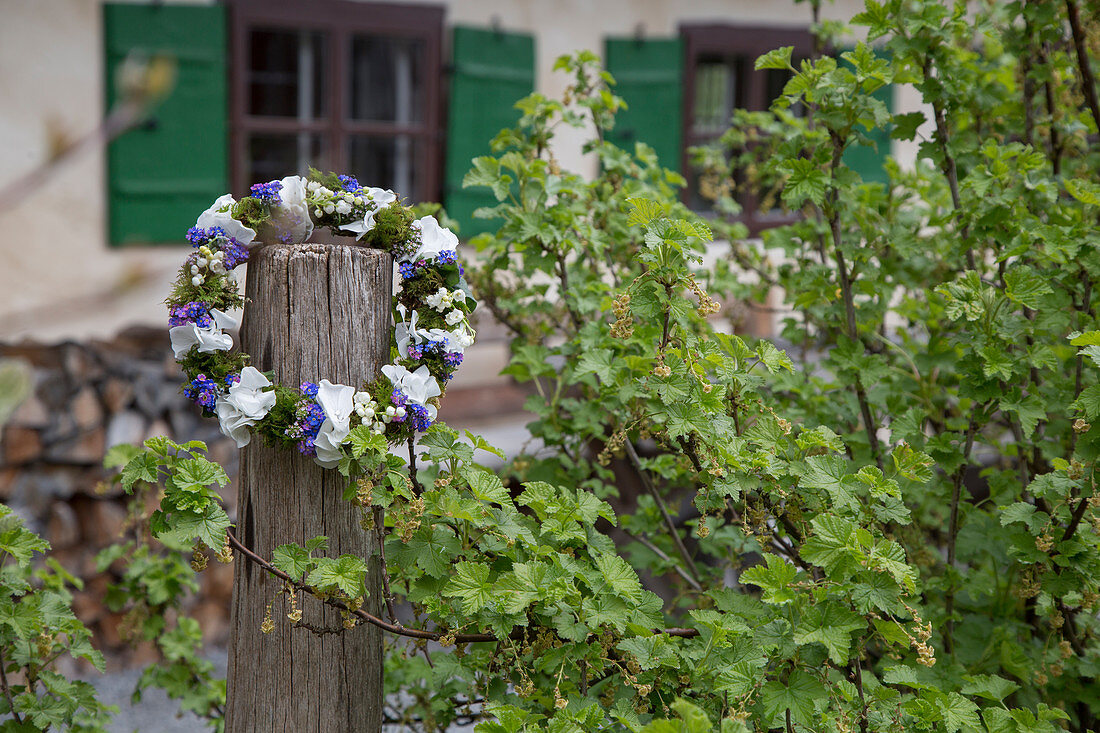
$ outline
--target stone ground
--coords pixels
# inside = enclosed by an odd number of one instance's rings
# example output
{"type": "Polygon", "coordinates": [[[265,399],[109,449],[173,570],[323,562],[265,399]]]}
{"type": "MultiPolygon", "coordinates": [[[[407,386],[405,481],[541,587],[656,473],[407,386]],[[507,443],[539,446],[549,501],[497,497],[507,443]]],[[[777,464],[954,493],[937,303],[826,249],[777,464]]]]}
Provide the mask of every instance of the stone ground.
{"type": "MultiPolygon", "coordinates": [[[[113,720],[110,730],[114,733],[129,733],[136,731],[143,733],[197,733],[210,730],[198,717],[191,713],[180,714],[177,701],[170,700],[161,690],[148,690],[140,703],[132,704],[131,697],[141,673],[141,669],[132,669],[87,678],[96,688],[101,702],[118,707],[119,711],[113,720]]],[[[227,662],[227,649],[216,649],[209,654],[209,659],[215,663],[218,675],[224,676],[227,662]]]]}

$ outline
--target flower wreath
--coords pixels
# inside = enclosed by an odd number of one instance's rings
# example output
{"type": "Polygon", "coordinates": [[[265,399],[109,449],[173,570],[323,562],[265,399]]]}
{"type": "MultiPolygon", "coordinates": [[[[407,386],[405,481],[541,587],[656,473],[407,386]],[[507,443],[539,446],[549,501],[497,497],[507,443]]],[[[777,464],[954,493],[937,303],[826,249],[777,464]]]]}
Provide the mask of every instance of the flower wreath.
{"type": "Polygon", "coordinates": [[[222,432],[243,448],[257,432],[270,445],[293,447],[327,469],[338,465],[351,430],[362,425],[396,443],[412,438],[435,421],[438,401],[475,336],[467,316],[476,306],[456,259],[457,237],[430,215],[417,219],[391,190],[362,187],[354,177],[310,171],[309,178],[295,176],[251,186],[251,195],[237,202],[228,194],[217,199],[186,234],[193,247],[168,300],[171,346],[187,380],[181,391],[202,408],[204,416],[217,416],[222,432]],[[358,389],[321,379],[318,383],[304,382],[295,389],[272,383],[272,372],[263,373],[249,365],[249,355],[232,349],[233,337],[226,332],[239,324],[228,312],[244,305],[233,269],[248,259],[249,253],[262,242],[303,243],[318,226],[327,226],[335,234],[351,235],[373,248],[390,252],[394,258],[394,334],[391,363],[382,367],[382,375],[358,389]]]}

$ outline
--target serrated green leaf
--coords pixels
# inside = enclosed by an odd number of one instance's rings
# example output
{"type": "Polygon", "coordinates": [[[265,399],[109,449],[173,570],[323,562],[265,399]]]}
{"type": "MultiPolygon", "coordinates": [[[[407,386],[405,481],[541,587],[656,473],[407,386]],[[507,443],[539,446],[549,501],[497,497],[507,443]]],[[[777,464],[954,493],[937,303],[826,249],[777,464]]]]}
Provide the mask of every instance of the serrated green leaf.
{"type": "Polygon", "coordinates": [[[159,465],[154,455],[143,451],[135,456],[126,464],[121,473],[121,484],[128,493],[135,484],[140,481],[151,483],[156,483],[158,478],[158,469],[159,465]]]}
{"type": "Polygon", "coordinates": [[[1064,179],[1064,184],[1067,191],[1073,198],[1087,205],[1100,205],[1100,184],[1089,180],[1076,178],[1064,179]]]}
{"type": "Polygon", "coordinates": [[[610,349],[602,348],[586,352],[581,358],[577,365],[577,375],[595,373],[600,380],[605,382],[611,380],[614,366],[613,362],[614,358],[610,349]]]}
{"type": "Polygon", "coordinates": [[[468,466],[464,471],[472,493],[478,500],[499,504],[510,503],[510,497],[501,480],[495,473],[477,466],[468,466]]]}
{"type": "Polygon", "coordinates": [[[783,167],[783,171],[788,175],[782,191],[782,200],[792,208],[799,208],[807,200],[819,206],[823,205],[826,192],[828,188],[828,174],[812,161],[805,159],[794,159],[786,162],[783,167]]]}
{"type": "Polygon", "coordinates": [[[316,558],[316,565],[306,578],[307,583],[320,589],[329,589],[336,588],[350,598],[362,597],[366,595],[366,590],[363,578],[368,569],[365,561],[360,557],[344,554],[335,559],[327,558],[316,558]]]}
{"type": "Polygon", "coordinates": [[[1021,688],[1018,684],[1005,678],[994,675],[983,674],[981,675],[970,675],[964,676],[966,683],[961,690],[962,694],[979,696],[986,699],[999,702],[1021,688]]]}
{"type": "Polygon", "coordinates": [[[981,727],[981,722],[978,716],[978,706],[958,693],[951,692],[937,696],[936,706],[946,733],[954,733],[963,728],[977,729],[981,727]]]}
{"type": "Polygon", "coordinates": [[[485,607],[492,597],[493,586],[489,581],[489,566],[467,561],[455,563],[453,576],[442,592],[447,596],[460,598],[463,603],[463,611],[467,613],[474,613],[485,607]]]}
{"type": "Polygon", "coordinates": [[[779,69],[784,70],[792,68],[791,63],[791,59],[793,51],[793,46],[786,46],[772,50],[757,58],[754,67],[755,70],[768,69],[779,69]]]}
{"type": "Polygon", "coordinates": [[[227,485],[229,479],[223,468],[219,465],[201,457],[178,460],[172,475],[172,484],[181,491],[196,492],[214,484],[221,486],[227,485]]]}
{"type": "Polygon", "coordinates": [[[834,515],[826,514],[814,518],[811,522],[813,531],[803,544],[800,553],[805,560],[824,569],[830,575],[854,568],[856,564],[852,557],[855,546],[855,524],[848,520],[834,515]]]}
{"type": "Polygon", "coordinates": [[[603,554],[595,557],[595,563],[608,586],[619,596],[630,601],[638,602],[641,598],[641,584],[634,570],[627,562],[617,555],[609,554],[603,554]]]}
{"type": "Polygon", "coordinates": [[[272,554],[272,564],[280,570],[299,581],[311,570],[314,564],[309,552],[303,547],[293,544],[286,544],[276,547],[272,554]]]}
{"type": "Polygon", "coordinates": [[[1015,302],[1033,310],[1041,308],[1043,296],[1053,293],[1053,289],[1045,279],[1036,273],[1033,268],[1021,265],[1006,271],[1004,278],[1006,287],[1006,295],[1015,302]]]}
{"type": "Polygon", "coordinates": [[[820,643],[827,649],[830,659],[836,664],[842,666],[846,664],[849,654],[852,632],[865,628],[866,622],[862,617],[835,603],[826,602],[810,607],[804,612],[800,621],[794,631],[794,641],[799,644],[820,643]]]}
{"type": "Polygon", "coordinates": [[[627,199],[627,202],[632,206],[628,219],[628,225],[633,226],[644,227],[665,214],[665,207],[656,201],[650,199],[639,197],[627,199]]]}
{"type": "Polygon", "coordinates": [[[933,478],[932,466],[936,465],[932,457],[925,453],[915,450],[906,443],[901,443],[890,453],[896,472],[907,478],[923,483],[929,482],[933,478]]]}
{"type": "Polygon", "coordinates": [[[761,689],[761,701],[768,720],[768,728],[785,727],[786,711],[790,710],[792,722],[811,730],[815,729],[814,712],[818,701],[826,697],[827,693],[821,682],[802,670],[795,670],[789,677],[786,685],[776,680],[769,681],[761,689]]]}
{"type": "Polygon", "coordinates": [[[859,506],[854,489],[857,482],[847,474],[848,464],[847,460],[839,456],[831,455],[811,456],[805,462],[805,467],[798,470],[801,485],[826,490],[829,494],[834,508],[854,510],[858,510],[859,506]]]}
{"type": "Polygon", "coordinates": [[[1017,415],[1025,438],[1029,438],[1034,433],[1039,421],[1045,419],[1047,414],[1042,401],[1035,395],[1029,395],[1019,399],[1011,400],[1006,398],[999,401],[999,405],[1002,410],[1013,412],[1017,415]]]}
{"type": "Polygon", "coordinates": [[[210,502],[199,512],[187,512],[183,511],[175,512],[170,522],[171,533],[190,539],[196,538],[205,543],[208,547],[221,548],[225,541],[226,531],[232,524],[222,507],[215,502],[210,502]]]}
{"type": "Polygon", "coordinates": [[[794,565],[774,554],[765,554],[766,565],[757,565],[742,572],[739,579],[741,583],[755,585],[763,589],[762,600],[769,604],[787,604],[795,599],[795,593],[788,587],[796,578],[798,571],[794,565]]]}

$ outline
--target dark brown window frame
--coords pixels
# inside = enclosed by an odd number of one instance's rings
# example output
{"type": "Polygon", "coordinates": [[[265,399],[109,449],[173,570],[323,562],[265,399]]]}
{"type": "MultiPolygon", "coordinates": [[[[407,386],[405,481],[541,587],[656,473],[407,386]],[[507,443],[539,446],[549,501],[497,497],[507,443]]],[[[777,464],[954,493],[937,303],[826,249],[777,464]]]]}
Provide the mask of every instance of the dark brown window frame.
{"type": "MultiPolygon", "coordinates": [[[[333,153],[336,168],[349,157],[349,140],[352,135],[407,135],[424,145],[423,192],[397,192],[424,200],[439,200],[442,175],[443,68],[442,59],[444,10],[443,6],[362,2],[347,0],[229,0],[230,24],[230,178],[234,191],[243,195],[253,181],[247,181],[246,140],[250,134],[313,132],[328,136],[327,147],[333,153]],[[326,62],[331,75],[328,119],[311,122],[249,115],[247,82],[249,33],[252,28],[324,31],[330,35],[326,62]],[[394,123],[351,120],[347,95],[351,37],[356,34],[370,34],[424,40],[426,45],[425,92],[426,100],[424,121],[400,125],[394,123]]],[[[363,185],[378,185],[371,181],[363,181],[363,185]]]]}
{"type": "MultiPolygon", "coordinates": [[[[749,110],[758,111],[767,110],[771,102],[766,93],[766,76],[764,72],[754,72],[751,65],[757,57],[781,46],[794,46],[794,58],[808,58],[813,56],[813,38],[808,28],[723,24],[682,24],[679,30],[683,40],[684,58],[684,86],[682,117],[683,142],[681,168],[686,174],[691,170],[688,148],[715,139],[711,136],[695,135],[693,121],[696,99],[696,65],[700,56],[711,55],[727,57],[744,56],[750,65],[744,75],[744,88],[740,95],[740,106],[749,110]]],[[[747,193],[741,199],[743,212],[739,219],[754,236],[764,229],[794,221],[798,215],[761,214],[757,209],[756,197],[747,193]]]]}

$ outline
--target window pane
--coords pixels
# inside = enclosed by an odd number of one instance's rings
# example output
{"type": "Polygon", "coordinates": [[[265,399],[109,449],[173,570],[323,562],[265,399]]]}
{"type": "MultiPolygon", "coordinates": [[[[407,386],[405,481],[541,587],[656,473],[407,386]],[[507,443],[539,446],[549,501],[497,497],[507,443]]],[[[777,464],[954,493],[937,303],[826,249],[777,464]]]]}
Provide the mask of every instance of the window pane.
{"type": "Polygon", "coordinates": [[[254,133],[248,137],[246,169],[249,184],[270,181],[292,175],[307,175],[309,166],[324,170],[333,168],[324,153],[325,148],[323,136],[309,133],[285,134],[264,134],[254,133]]]}
{"type": "Polygon", "coordinates": [[[728,58],[724,59],[699,59],[696,66],[695,89],[695,105],[693,117],[693,131],[697,134],[714,134],[723,131],[728,125],[735,105],[739,103],[738,95],[740,91],[740,75],[743,64],[741,58],[728,58]]]}
{"type": "Polygon", "coordinates": [[[324,117],[326,113],[325,64],[326,37],[324,33],[311,31],[253,30],[250,34],[250,49],[248,74],[249,96],[249,115],[294,118],[305,121],[324,117]]]}
{"type": "Polygon", "coordinates": [[[355,176],[365,186],[373,186],[392,189],[401,196],[417,199],[422,198],[425,192],[420,190],[423,181],[424,147],[420,141],[410,136],[366,136],[358,135],[352,137],[350,143],[350,174],[355,176]]]}
{"type": "Polygon", "coordinates": [[[367,121],[386,121],[398,123],[421,122],[424,118],[424,85],[426,45],[422,39],[391,38],[369,35],[354,35],[351,48],[350,107],[352,119],[367,121]]]}

